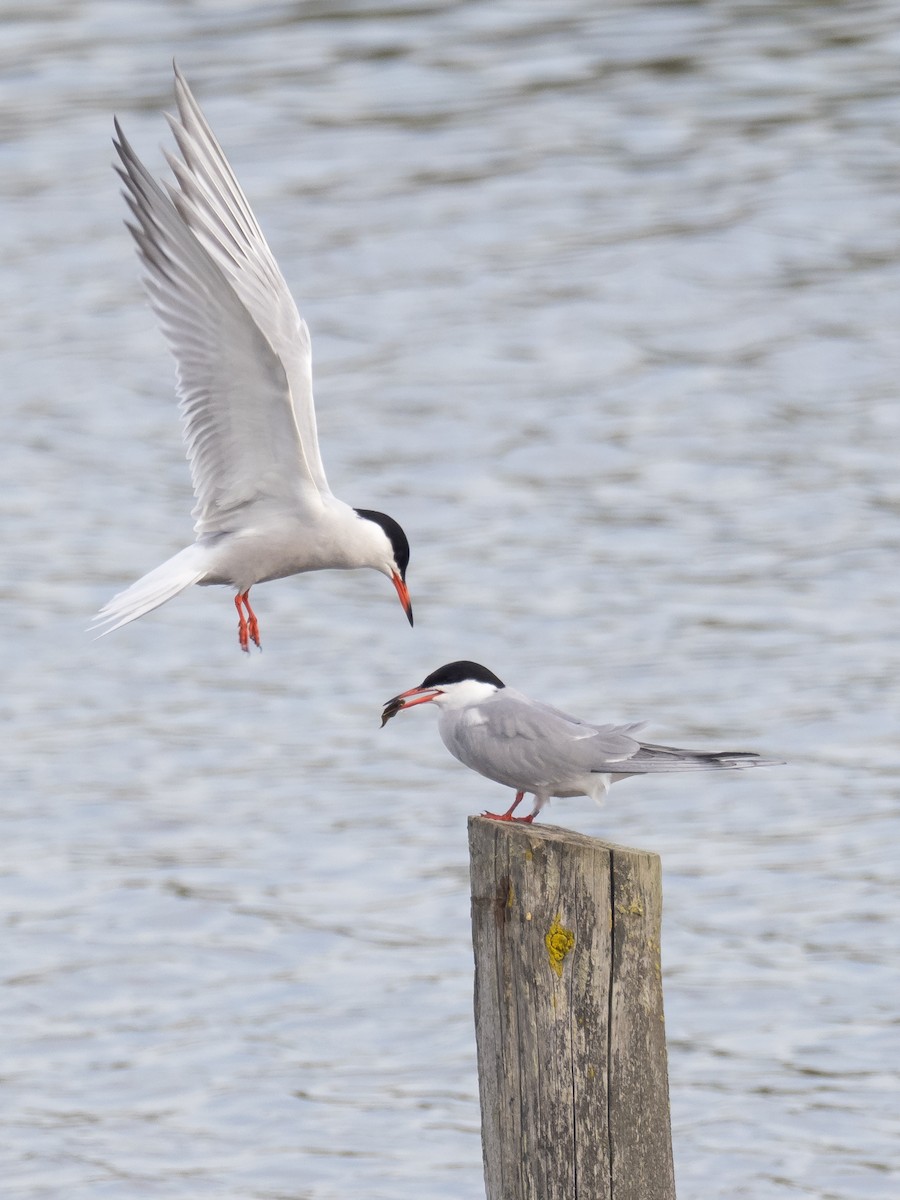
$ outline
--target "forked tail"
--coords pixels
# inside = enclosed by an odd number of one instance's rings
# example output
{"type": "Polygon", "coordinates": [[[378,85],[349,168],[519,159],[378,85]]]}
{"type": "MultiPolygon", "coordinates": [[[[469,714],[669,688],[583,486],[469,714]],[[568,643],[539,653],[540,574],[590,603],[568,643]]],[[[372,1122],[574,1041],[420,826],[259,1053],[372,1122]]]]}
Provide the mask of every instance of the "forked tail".
{"type": "Polygon", "coordinates": [[[205,570],[202,564],[202,551],[196,544],[184,549],[116,595],[99,611],[89,629],[101,637],[142,616],[163,604],[204,577],[205,570]]]}

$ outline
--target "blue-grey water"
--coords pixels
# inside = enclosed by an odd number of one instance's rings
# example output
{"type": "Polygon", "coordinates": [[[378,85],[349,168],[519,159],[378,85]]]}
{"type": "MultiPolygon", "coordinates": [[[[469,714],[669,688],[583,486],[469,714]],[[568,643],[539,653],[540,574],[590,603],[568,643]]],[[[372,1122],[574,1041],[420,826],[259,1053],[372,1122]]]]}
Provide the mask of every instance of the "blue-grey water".
{"type": "Polygon", "coordinates": [[[476,1200],[483,1196],[471,1002],[466,815],[510,798],[448,757],[425,708],[379,729],[380,703],[450,658],[474,657],[520,688],[595,720],[649,720],[653,739],[755,748],[790,765],[744,775],[623,782],[601,811],[586,800],[557,801],[546,819],[661,854],[666,892],[663,951],[676,1173],[682,1198],[893,1200],[900,1194],[900,841],[898,571],[900,548],[900,14],[895,3],[437,3],[430,0],[183,4],[68,1],[0,6],[0,332],[3,469],[3,783],[0,817],[0,1179],[16,1200],[476,1200]],[[158,170],[176,55],[234,163],[312,331],[320,433],[331,486],[353,504],[389,510],[410,534],[416,629],[410,632],[387,580],[372,573],[303,576],[255,590],[265,652],[241,655],[229,593],[200,588],[99,643],[82,631],[101,602],[191,539],[191,497],[173,398],[173,367],[141,290],[111,159],[112,114],[158,170]]]}

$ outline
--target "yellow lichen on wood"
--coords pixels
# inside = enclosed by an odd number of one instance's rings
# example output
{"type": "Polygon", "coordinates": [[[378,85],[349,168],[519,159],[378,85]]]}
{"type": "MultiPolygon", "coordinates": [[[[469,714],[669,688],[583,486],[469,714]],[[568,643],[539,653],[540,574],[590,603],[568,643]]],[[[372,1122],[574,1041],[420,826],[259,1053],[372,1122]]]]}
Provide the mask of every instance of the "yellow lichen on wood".
{"type": "Polygon", "coordinates": [[[544,939],[547,950],[550,965],[560,979],[562,976],[564,959],[575,945],[575,938],[572,931],[562,926],[560,922],[561,914],[558,912],[544,939]]]}

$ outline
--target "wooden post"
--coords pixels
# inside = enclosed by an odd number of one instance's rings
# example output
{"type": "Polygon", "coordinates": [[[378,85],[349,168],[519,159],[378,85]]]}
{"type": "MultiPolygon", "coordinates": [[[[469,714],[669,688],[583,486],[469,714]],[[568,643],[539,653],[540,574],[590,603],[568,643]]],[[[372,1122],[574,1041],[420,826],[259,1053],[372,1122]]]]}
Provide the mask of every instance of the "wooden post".
{"type": "Polygon", "coordinates": [[[472,816],[469,821],[475,973],[475,1016],[487,1200],[675,1200],[660,959],[661,873],[657,855],[617,846],[555,827],[506,823],[472,816]]]}

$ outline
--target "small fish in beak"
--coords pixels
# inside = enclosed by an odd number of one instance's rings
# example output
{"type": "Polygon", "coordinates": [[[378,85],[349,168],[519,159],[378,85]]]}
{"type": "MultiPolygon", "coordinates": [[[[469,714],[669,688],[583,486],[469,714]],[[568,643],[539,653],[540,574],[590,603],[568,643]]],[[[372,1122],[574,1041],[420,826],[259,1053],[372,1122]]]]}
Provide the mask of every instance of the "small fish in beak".
{"type": "Polygon", "coordinates": [[[387,702],[382,713],[381,729],[383,728],[389,720],[398,714],[405,705],[405,701],[400,697],[395,697],[387,702]]]}
{"type": "Polygon", "coordinates": [[[438,696],[442,694],[441,689],[432,687],[422,684],[398,695],[387,702],[382,713],[382,727],[402,709],[433,701],[438,696]]]}

